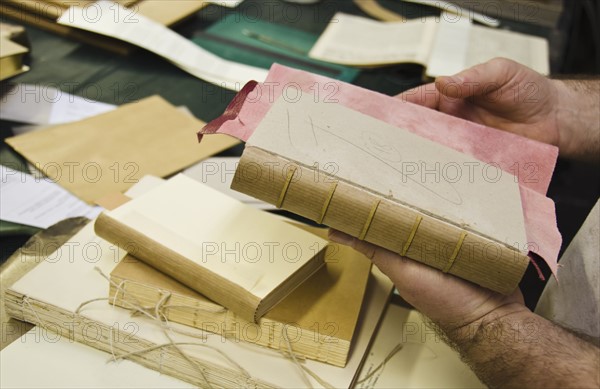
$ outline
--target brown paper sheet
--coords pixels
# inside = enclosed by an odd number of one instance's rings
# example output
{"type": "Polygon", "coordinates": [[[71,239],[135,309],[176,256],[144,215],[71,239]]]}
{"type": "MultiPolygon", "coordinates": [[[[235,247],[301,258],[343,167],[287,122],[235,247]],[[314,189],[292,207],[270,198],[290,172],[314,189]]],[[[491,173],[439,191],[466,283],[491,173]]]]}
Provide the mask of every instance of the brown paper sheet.
{"type": "Polygon", "coordinates": [[[51,127],[7,139],[7,143],[50,178],[89,204],[113,192],[123,192],[147,174],[165,177],[205,158],[235,145],[238,141],[228,136],[213,137],[200,145],[194,142],[195,133],[202,122],[182,112],[157,95],[121,107],[114,111],[76,122],[51,127]]]}

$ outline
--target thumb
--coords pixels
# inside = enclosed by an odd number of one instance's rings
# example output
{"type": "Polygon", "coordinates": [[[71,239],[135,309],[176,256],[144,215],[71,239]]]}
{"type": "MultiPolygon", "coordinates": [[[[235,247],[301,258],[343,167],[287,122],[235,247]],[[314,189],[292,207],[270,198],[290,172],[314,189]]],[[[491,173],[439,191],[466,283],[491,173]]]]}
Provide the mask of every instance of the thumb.
{"type": "Polygon", "coordinates": [[[511,79],[510,75],[515,73],[516,63],[510,60],[502,58],[496,58],[486,62],[466,69],[452,76],[445,76],[437,77],[435,81],[436,89],[443,95],[452,98],[459,99],[463,99],[476,96],[486,95],[494,92],[506,85],[511,79]]]}

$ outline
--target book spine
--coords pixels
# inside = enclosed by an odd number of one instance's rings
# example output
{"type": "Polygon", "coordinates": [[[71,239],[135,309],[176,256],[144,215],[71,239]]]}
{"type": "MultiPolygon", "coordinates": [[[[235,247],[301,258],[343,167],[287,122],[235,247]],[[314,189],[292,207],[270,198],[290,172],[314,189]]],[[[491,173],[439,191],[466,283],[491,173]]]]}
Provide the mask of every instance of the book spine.
{"type": "Polygon", "coordinates": [[[214,301],[232,310],[248,321],[257,322],[256,314],[260,299],[250,293],[240,286],[202,267],[170,249],[156,242],[139,232],[123,224],[103,212],[97,219],[94,225],[95,232],[100,237],[116,245],[142,261],[179,281],[183,284],[214,301]],[[202,288],[197,287],[202,284],[202,288]]]}
{"type": "Polygon", "coordinates": [[[256,147],[246,146],[233,180],[231,188],[312,220],[443,271],[503,294],[510,294],[515,290],[529,263],[527,255],[519,250],[460,227],[386,197],[332,176],[321,170],[306,166],[256,147]]]}

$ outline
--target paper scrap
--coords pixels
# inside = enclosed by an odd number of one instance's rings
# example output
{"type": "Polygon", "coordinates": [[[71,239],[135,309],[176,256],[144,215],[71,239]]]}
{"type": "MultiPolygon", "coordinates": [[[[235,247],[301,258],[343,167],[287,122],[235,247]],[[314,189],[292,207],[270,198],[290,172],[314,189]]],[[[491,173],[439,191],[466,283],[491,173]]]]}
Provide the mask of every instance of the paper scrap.
{"type": "Polygon", "coordinates": [[[74,95],[49,86],[25,84],[15,84],[0,100],[0,119],[39,125],[49,125],[65,123],[79,120],[113,110],[117,106],[74,95]]]}
{"type": "Polygon", "coordinates": [[[265,202],[231,189],[230,187],[236,170],[239,163],[239,157],[212,157],[200,162],[199,163],[184,170],[183,174],[210,187],[219,191],[246,204],[259,209],[268,210],[276,210],[275,206],[265,202]]]}
{"type": "Polygon", "coordinates": [[[0,219],[16,223],[28,225],[40,228],[47,228],[56,223],[67,218],[82,216],[93,219],[103,210],[99,206],[89,206],[49,179],[39,179],[25,173],[0,165],[2,184],[0,190],[0,219]]]}
{"type": "Polygon", "coordinates": [[[131,10],[110,1],[100,1],[95,3],[93,7],[70,7],[58,20],[59,24],[81,29],[122,40],[150,51],[168,60],[180,68],[193,75],[204,80],[228,89],[238,90],[247,82],[251,80],[263,81],[268,73],[264,69],[225,60],[203,49],[170,29],[139,14],[132,14],[131,10]],[[93,17],[89,16],[90,8],[94,8],[93,17]]]}

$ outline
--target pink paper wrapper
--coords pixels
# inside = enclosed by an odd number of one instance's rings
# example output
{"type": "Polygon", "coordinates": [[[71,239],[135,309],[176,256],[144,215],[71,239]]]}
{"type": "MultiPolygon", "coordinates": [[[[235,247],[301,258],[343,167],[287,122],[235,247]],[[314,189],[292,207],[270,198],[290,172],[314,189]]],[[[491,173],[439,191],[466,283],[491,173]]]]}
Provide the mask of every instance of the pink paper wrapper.
{"type": "Polygon", "coordinates": [[[556,224],[554,202],[545,196],[552,176],[558,154],[556,147],[503,131],[488,127],[346,83],[276,64],[271,68],[265,83],[250,82],[235,96],[223,115],[207,124],[198,134],[199,141],[204,134],[220,133],[230,135],[244,141],[248,139],[276,100],[283,95],[292,100],[300,93],[308,93],[326,102],[337,103],[444,145],[471,156],[487,164],[492,164],[515,176],[519,182],[528,246],[521,248],[542,257],[555,275],[562,239],[556,224]]]}

